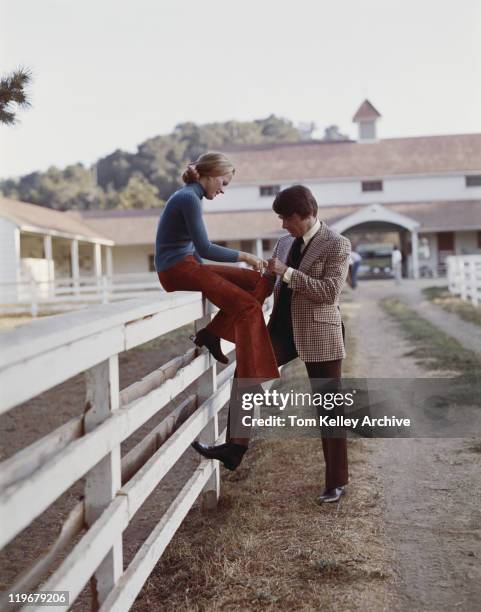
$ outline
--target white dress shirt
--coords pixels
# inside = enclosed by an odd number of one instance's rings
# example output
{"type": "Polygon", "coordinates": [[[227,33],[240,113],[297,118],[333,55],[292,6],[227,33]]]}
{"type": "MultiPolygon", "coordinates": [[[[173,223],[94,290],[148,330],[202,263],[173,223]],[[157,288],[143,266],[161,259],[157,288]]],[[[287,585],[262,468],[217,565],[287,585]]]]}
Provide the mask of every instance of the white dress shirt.
{"type": "MultiPolygon", "coordinates": [[[[301,249],[301,253],[303,252],[306,246],[311,239],[319,230],[321,225],[319,220],[317,218],[316,221],[312,227],[302,236],[303,242],[301,249]]],[[[289,283],[292,276],[293,268],[288,267],[283,276],[282,279],[283,282],[289,283]]]]}

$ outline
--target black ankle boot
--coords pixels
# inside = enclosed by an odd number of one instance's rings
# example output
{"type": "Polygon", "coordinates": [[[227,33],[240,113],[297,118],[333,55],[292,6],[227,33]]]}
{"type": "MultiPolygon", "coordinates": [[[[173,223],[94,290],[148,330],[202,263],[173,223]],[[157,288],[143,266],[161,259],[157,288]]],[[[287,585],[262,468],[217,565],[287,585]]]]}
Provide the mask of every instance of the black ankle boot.
{"type": "Polygon", "coordinates": [[[232,471],[236,469],[241,462],[244,455],[248,447],[230,442],[216,446],[204,444],[194,440],[192,447],[203,456],[209,459],[215,459],[221,461],[226,468],[232,471]]]}
{"type": "Polygon", "coordinates": [[[199,330],[195,336],[191,335],[190,339],[199,347],[205,346],[217,361],[226,365],[229,361],[229,359],[222,351],[220,342],[220,338],[209,331],[205,327],[204,329],[199,330]]]}

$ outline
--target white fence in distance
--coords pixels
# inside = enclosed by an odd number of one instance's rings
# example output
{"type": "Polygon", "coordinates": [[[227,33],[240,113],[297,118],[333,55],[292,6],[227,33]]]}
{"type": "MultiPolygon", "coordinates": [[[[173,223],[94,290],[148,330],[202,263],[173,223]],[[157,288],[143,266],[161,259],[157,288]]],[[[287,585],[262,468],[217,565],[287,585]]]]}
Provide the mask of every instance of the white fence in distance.
{"type": "Polygon", "coordinates": [[[59,279],[54,281],[37,281],[33,279],[23,281],[16,283],[0,283],[0,313],[7,314],[29,313],[34,317],[42,313],[75,310],[83,307],[87,307],[93,303],[109,303],[115,301],[144,296],[146,292],[152,292],[159,293],[162,289],[155,273],[140,273],[95,277],[95,276],[59,279]]]}
{"type": "Polygon", "coordinates": [[[449,256],[447,259],[447,274],[449,291],[454,294],[459,296],[464,300],[470,300],[474,306],[478,307],[481,299],[481,255],[468,255],[466,256],[449,256]]]}
{"type": "MultiPolygon", "coordinates": [[[[95,605],[105,612],[128,610],[182,521],[199,496],[207,506],[215,505],[219,494],[219,463],[203,459],[128,566],[123,570],[122,533],[150,494],[196,438],[212,443],[223,439],[218,430],[218,413],[228,400],[235,361],[218,374],[215,360],[207,353],[193,348],[124,390],[119,390],[118,354],[192,322],[204,327],[214,309],[197,293],[183,292],[96,306],[77,312],[39,320],[0,335],[0,415],[79,373],[86,372],[86,412],[0,463],[0,548],[8,544],[76,482],[85,476],[84,497],[70,513],[57,539],[45,554],[19,576],[6,592],[51,591],[69,591],[71,605],[91,579],[95,605]],[[196,391],[122,458],[121,443],[153,416],[165,412],[177,395],[194,382],[196,391]],[[67,551],[74,538],[86,531],[59,566],[58,555],[67,551]],[[45,575],[53,569],[53,573],[45,582],[45,575]]],[[[233,349],[233,344],[222,342],[225,353],[233,349]]],[[[25,610],[43,610],[32,604],[25,610]]]]}

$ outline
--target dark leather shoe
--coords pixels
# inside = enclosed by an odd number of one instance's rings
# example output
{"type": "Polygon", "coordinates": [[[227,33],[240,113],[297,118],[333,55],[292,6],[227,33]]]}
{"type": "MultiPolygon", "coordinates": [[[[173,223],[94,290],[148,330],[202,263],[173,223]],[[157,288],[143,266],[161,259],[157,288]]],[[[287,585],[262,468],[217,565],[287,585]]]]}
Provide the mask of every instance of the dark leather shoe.
{"type": "Polygon", "coordinates": [[[345,494],[345,487],[343,486],[333,488],[329,489],[325,489],[323,493],[318,497],[317,502],[321,504],[322,503],[327,503],[338,502],[341,496],[345,494]]]}
{"type": "Polygon", "coordinates": [[[221,363],[226,364],[229,362],[229,358],[223,353],[221,347],[220,338],[204,328],[198,331],[196,335],[191,335],[190,339],[199,347],[205,346],[217,361],[221,363]]]}
{"type": "Polygon", "coordinates": [[[203,456],[209,459],[215,459],[221,461],[226,468],[232,471],[236,469],[241,462],[247,447],[230,442],[216,446],[204,444],[194,440],[192,447],[203,456]]]}

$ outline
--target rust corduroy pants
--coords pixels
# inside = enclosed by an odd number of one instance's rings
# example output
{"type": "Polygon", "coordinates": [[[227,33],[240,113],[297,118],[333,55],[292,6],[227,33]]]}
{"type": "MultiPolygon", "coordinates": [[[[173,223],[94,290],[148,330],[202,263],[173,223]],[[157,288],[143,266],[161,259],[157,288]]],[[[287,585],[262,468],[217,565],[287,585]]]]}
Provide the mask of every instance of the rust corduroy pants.
{"type": "Polygon", "coordinates": [[[253,270],[226,265],[211,265],[201,264],[192,256],[188,256],[171,267],[158,273],[159,281],[166,291],[170,292],[179,290],[190,291],[199,291],[220,309],[207,328],[213,333],[236,344],[237,374],[239,378],[246,379],[268,380],[279,377],[276,359],[266,327],[262,310],[262,303],[265,299],[267,288],[261,275],[253,270]]]}

